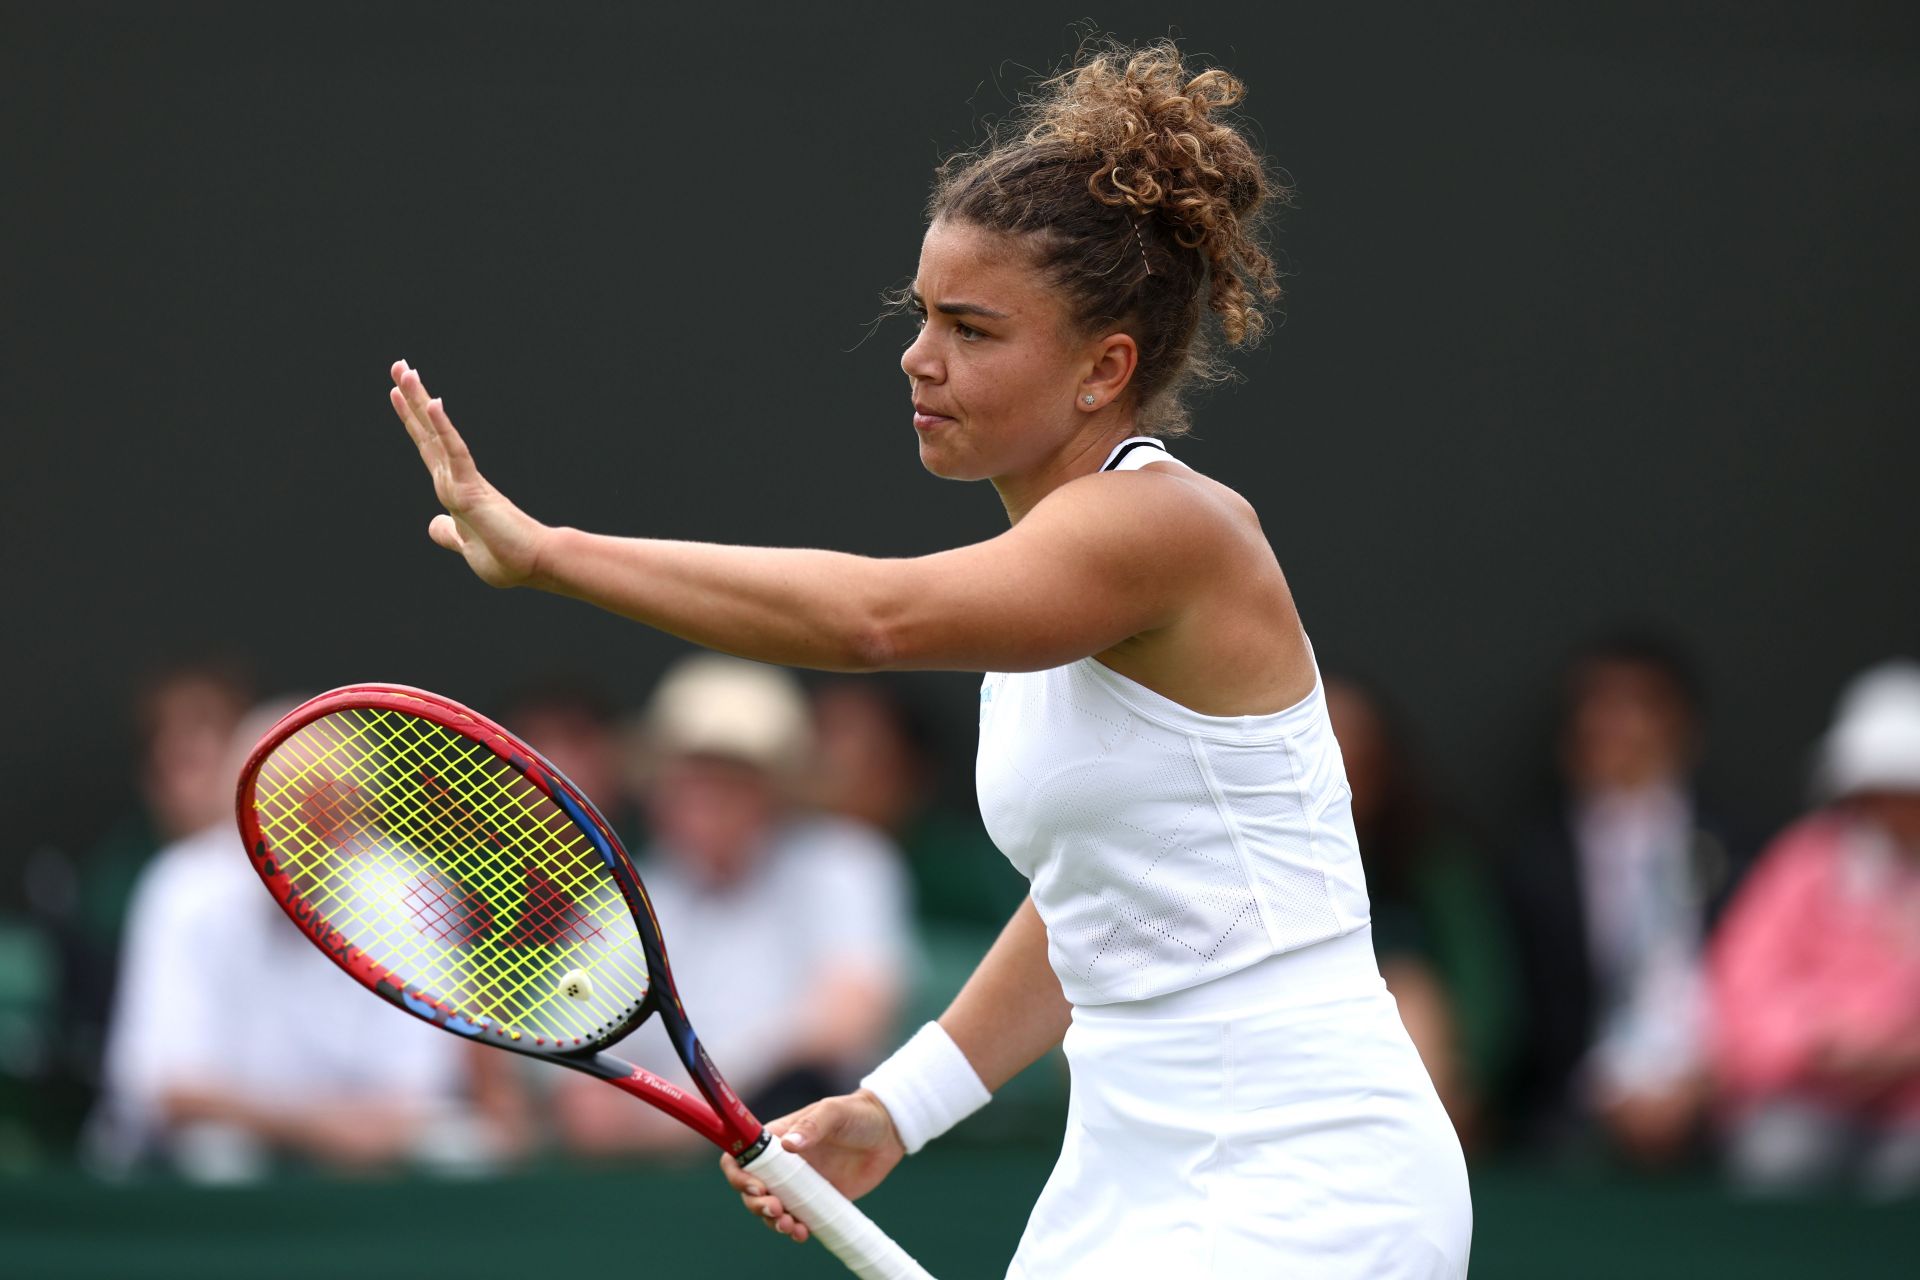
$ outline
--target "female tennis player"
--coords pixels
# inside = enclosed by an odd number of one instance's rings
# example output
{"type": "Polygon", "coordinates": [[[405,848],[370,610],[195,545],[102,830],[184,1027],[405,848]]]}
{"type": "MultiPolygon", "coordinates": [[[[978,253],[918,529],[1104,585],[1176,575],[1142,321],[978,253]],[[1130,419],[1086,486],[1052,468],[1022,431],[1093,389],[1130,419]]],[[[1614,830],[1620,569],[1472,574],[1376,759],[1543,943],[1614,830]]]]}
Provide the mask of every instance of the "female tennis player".
{"type": "MultiPolygon", "coordinates": [[[[1255,231],[1263,204],[1284,196],[1230,115],[1243,87],[1220,69],[1191,71],[1168,43],[1095,49],[1031,100],[1016,130],[941,168],[909,301],[922,326],[903,356],[921,462],[938,477],[993,482],[1012,528],[987,542],[904,560],[604,536],[537,523],[483,479],[440,403],[402,361],[391,398],[427,465],[444,508],[429,533],[493,586],[529,585],[579,598],[699,644],[768,662],[833,670],[948,669],[982,671],[978,796],[990,834],[1031,882],[1031,893],[951,1007],[847,1095],[823,1100],[772,1125],[848,1195],[857,1197],[1063,1038],[1073,1082],[1065,1145],[1012,1261],[1010,1277],[1348,1277],[1456,1280],[1466,1272],[1471,1213],[1461,1149],[1378,974],[1344,773],[1311,651],[1280,568],[1248,501],[1171,457],[1164,442],[1186,430],[1181,387],[1216,372],[1205,347],[1208,315],[1231,346],[1255,341],[1278,285],[1255,231]]],[[[804,1241],[809,1228],[729,1160],[728,1179],[775,1229],[804,1241]]]]}

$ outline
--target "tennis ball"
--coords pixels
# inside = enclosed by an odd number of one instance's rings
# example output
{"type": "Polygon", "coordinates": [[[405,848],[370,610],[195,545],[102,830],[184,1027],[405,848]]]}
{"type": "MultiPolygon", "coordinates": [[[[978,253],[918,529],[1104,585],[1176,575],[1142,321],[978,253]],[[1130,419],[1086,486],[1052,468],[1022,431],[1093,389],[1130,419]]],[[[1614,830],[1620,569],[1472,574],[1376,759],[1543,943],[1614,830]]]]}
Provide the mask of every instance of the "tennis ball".
{"type": "Polygon", "coordinates": [[[560,993],[571,999],[584,1001],[592,997],[592,985],[590,977],[584,970],[572,970],[561,976],[558,984],[560,993]]]}

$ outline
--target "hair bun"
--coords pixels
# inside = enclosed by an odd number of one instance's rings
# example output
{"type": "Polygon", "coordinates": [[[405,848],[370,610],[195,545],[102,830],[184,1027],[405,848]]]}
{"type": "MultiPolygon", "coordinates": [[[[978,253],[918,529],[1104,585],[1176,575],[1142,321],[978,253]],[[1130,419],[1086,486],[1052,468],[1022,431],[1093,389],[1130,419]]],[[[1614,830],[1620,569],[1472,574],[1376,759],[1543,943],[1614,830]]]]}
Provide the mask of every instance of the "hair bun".
{"type": "Polygon", "coordinates": [[[1140,427],[1157,435],[1181,435],[1190,423],[1180,395],[1189,384],[1221,382],[1233,373],[1216,355],[1207,313],[1217,318],[1220,334],[1232,347],[1252,344],[1267,328],[1264,306],[1281,296],[1276,269],[1260,242],[1260,216],[1269,201],[1287,202],[1291,192],[1271,176],[1232,113],[1245,92],[1239,79],[1220,69],[1189,70],[1171,40],[1135,48],[1106,39],[1084,48],[1075,65],[1041,84],[981,147],[950,156],[941,166],[926,209],[931,223],[949,219],[1020,239],[1038,273],[1056,289],[1073,324],[1084,331],[1123,329],[1135,340],[1138,356],[1128,386],[1140,427]]]}
{"type": "Polygon", "coordinates": [[[1143,218],[1159,217],[1180,245],[1202,252],[1209,268],[1208,306],[1219,315],[1225,337],[1233,346],[1256,340],[1267,324],[1260,305],[1281,295],[1273,263],[1254,237],[1256,217],[1269,198],[1285,204],[1292,191],[1269,176],[1261,159],[1230,116],[1246,92],[1240,79],[1217,67],[1190,73],[1173,41],[1163,40],[1134,49],[1108,40],[1093,46],[1074,67],[1046,82],[1027,112],[1027,141],[1037,144],[1065,144],[1097,160],[1087,184],[1094,198],[1143,218]]]}

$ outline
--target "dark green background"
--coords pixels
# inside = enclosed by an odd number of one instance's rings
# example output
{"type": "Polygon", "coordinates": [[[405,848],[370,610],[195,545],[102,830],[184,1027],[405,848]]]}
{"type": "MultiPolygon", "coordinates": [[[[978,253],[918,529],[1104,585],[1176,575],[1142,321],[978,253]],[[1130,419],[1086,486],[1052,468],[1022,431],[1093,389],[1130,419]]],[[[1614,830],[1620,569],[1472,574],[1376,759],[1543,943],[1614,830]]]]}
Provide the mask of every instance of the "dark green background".
{"type": "MultiPolygon", "coordinates": [[[[125,697],[142,669],[208,648],[249,656],[270,685],[313,689],[367,678],[419,683],[484,704],[549,667],[592,672],[635,701],[679,646],[566,601],[490,593],[423,537],[431,493],[383,398],[387,362],[404,356],[426,372],[495,480],[540,517],[610,531],[911,554],[993,534],[1004,520],[990,490],[929,479],[917,465],[896,326],[868,334],[881,291],[912,272],[929,168],[1073,45],[1083,4],[752,6],[63,4],[0,4],[0,239],[4,252],[0,537],[11,578],[3,640],[13,685],[0,761],[0,861],[46,841],[77,850],[122,806],[125,697]]],[[[1701,650],[1716,701],[1710,781],[1754,820],[1776,822],[1799,803],[1805,751],[1843,678],[1872,659],[1920,648],[1920,530],[1915,519],[1920,99],[1913,24],[1885,5],[1109,5],[1091,16],[1131,38],[1171,31],[1244,76],[1263,143],[1301,190],[1277,240],[1293,269],[1285,325],[1201,411],[1187,456],[1256,502],[1326,665],[1384,680],[1477,810],[1503,816],[1533,783],[1544,696],[1565,647],[1623,615],[1668,621],[1701,650]]],[[[972,752],[970,679],[930,677],[962,760],[972,752]]]]}

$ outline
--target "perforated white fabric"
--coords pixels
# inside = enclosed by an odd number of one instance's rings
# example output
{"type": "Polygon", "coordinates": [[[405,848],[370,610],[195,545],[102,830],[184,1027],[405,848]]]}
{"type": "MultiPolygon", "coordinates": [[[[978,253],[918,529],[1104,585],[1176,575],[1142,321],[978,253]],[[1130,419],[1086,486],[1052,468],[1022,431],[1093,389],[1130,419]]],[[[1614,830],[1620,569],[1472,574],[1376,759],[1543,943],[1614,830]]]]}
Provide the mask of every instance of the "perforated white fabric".
{"type": "Polygon", "coordinates": [[[1088,659],[1038,673],[989,673],[983,681],[976,779],[983,819],[996,844],[1031,881],[1034,902],[1048,930],[1050,959],[1069,999],[1083,1006],[1149,998],[1195,985],[1264,958],[1353,931],[1370,918],[1343,765],[1319,688],[1288,710],[1264,716],[1204,716],[1088,659]]]}

